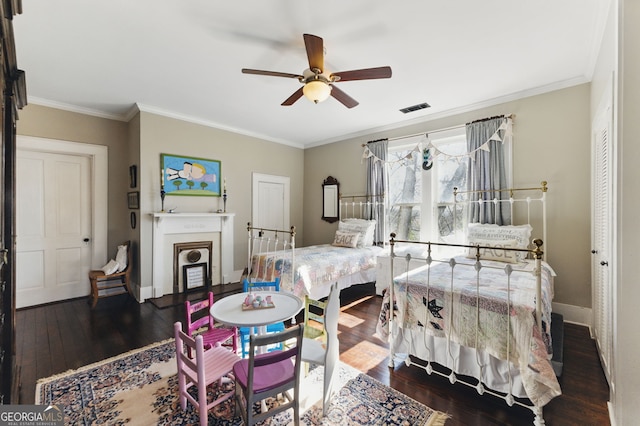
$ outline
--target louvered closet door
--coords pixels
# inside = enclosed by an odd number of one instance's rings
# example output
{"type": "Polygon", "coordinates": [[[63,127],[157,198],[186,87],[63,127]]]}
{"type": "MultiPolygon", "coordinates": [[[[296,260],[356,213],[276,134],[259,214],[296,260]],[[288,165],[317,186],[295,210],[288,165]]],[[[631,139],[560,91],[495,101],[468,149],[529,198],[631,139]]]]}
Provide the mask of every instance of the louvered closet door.
{"type": "Polygon", "coordinates": [[[612,207],[611,154],[610,132],[611,126],[611,111],[608,107],[594,127],[594,189],[593,205],[592,280],[593,330],[607,380],[611,383],[612,362],[613,358],[612,349],[612,294],[611,266],[609,265],[612,245],[611,236],[612,207]]]}

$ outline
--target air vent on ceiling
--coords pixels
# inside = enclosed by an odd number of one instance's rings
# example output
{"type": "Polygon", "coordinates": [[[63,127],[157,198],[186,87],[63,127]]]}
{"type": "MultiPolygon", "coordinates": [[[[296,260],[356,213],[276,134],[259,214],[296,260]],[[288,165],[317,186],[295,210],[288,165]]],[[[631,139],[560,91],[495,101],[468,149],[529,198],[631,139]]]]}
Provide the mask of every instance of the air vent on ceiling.
{"type": "Polygon", "coordinates": [[[405,114],[411,112],[417,111],[423,109],[429,108],[430,106],[429,104],[425,102],[425,103],[418,104],[400,109],[401,112],[405,114]]]}

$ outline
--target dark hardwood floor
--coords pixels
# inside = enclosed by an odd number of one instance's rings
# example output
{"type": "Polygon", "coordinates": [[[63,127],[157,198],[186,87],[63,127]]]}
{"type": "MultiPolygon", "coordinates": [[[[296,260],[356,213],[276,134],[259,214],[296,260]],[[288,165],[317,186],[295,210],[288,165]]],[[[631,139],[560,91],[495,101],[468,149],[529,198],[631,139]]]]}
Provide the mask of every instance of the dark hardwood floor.
{"type": "MultiPolygon", "coordinates": [[[[96,309],[91,309],[85,298],[17,311],[16,332],[17,360],[20,370],[20,404],[34,404],[36,379],[50,376],[171,337],[173,324],[177,320],[183,321],[184,307],[182,303],[161,309],[148,302],[141,304],[125,295],[99,299],[96,309]]],[[[341,296],[342,311],[339,325],[341,360],[434,409],[447,412],[451,417],[446,426],[465,425],[519,425],[532,424],[533,416],[529,410],[521,407],[508,407],[504,401],[488,395],[480,396],[474,390],[463,385],[451,385],[446,378],[430,375],[416,367],[407,367],[403,364],[391,370],[387,365],[388,353],[385,344],[373,336],[382,298],[372,295],[374,287],[366,285],[343,290],[341,296]]],[[[608,387],[602,371],[594,344],[586,327],[565,323],[564,370],[560,379],[563,395],[554,399],[543,409],[546,425],[610,425],[607,409],[608,387]]],[[[191,294],[189,298],[198,298],[198,294],[191,294]]]]}

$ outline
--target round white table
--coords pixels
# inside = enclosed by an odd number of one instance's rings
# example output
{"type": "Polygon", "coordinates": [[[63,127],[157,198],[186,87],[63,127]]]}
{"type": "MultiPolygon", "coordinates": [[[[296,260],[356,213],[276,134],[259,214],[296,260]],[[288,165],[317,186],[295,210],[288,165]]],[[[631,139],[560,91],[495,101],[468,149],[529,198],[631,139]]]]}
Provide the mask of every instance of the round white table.
{"type": "MultiPolygon", "coordinates": [[[[248,293],[239,293],[227,296],[216,300],[210,309],[210,314],[215,320],[230,326],[243,327],[251,327],[251,333],[253,334],[254,327],[258,329],[258,334],[264,334],[266,331],[266,325],[286,320],[295,316],[303,307],[303,301],[299,298],[291,293],[283,292],[274,292],[262,291],[260,292],[253,292],[254,295],[271,296],[274,306],[273,308],[255,309],[243,310],[242,305],[248,293]]],[[[262,411],[266,413],[266,404],[264,400],[261,403],[262,411]]],[[[258,353],[264,353],[265,348],[258,348],[258,353]]]]}
{"type": "Polygon", "coordinates": [[[210,314],[214,319],[227,325],[239,327],[260,327],[286,320],[295,316],[303,308],[303,301],[299,298],[291,293],[281,292],[253,292],[265,296],[270,295],[274,304],[273,308],[242,310],[242,304],[248,293],[239,293],[227,296],[216,300],[210,309],[210,314]]]}

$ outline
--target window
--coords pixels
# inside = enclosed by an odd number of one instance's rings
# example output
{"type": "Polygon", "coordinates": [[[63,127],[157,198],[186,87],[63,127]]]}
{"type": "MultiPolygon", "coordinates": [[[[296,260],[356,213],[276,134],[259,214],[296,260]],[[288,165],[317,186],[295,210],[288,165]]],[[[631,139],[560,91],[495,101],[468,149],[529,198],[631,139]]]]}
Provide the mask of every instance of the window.
{"type": "Polygon", "coordinates": [[[409,138],[389,142],[387,162],[388,166],[388,222],[390,231],[396,233],[396,238],[403,240],[421,240],[422,216],[422,188],[421,169],[422,155],[420,139],[409,138]]]}
{"type": "Polygon", "coordinates": [[[467,190],[467,174],[470,158],[466,155],[468,150],[464,128],[460,128],[448,135],[438,134],[432,137],[431,143],[442,153],[435,156],[431,175],[424,178],[430,180],[432,192],[428,197],[432,205],[433,214],[431,218],[432,224],[428,238],[435,241],[451,243],[464,241],[460,238],[463,231],[463,211],[460,207],[454,209],[454,187],[463,192],[467,190]]]}
{"type": "MultiPolygon", "coordinates": [[[[396,238],[403,240],[416,240],[449,243],[465,243],[464,234],[468,217],[467,209],[460,204],[454,205],[453,188],[463,191],[468,190],[467,179],[470,162],[465,125],[451,129],[434,132],[427,137],[423,135],[410,138],[404,138],[390,141],[388,148],[388,218],[389,230],[396,233],[396,238]],[[424,148],[431,148],[432,168],[423,170],[423,152],[424,148]]],[[[511,187],[512,177],[512,166],[511,136],[504,136],[504,146],[503,152],[507,187],[511,187]]]]}
{"type": "Polygon", "coordinates": [[[457,211],[458,218],[454,220],[453,201],[453,188],[456,187],[463,192],[466,188],[468,162],[465,130],[463,126],[449,131],[435,133],[428,138],[438,154],[432,155],[433,165],[428,171],[422,168],[423,156],[423,149],[427,148],[429,142],[425,137],[407,138],[389,142],[388,150],[389,178],[389,212],[388,219],[391,232],[395,232],[398,239],[449,242],[454,242],[462,230],[462,211],[457,211]]]}

